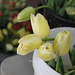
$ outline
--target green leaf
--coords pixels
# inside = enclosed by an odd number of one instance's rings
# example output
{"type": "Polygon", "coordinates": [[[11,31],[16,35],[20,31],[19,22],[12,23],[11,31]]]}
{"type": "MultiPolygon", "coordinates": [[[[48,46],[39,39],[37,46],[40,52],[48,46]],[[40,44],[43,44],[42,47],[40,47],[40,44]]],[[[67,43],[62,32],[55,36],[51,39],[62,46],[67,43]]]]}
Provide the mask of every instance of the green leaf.
{"type": "Polygon", "coordinates": [[[75,70],[70,70],[72,71],[69,71],[63,74],[66,75],[75,75],[75,70]]]}
{"type": "Polygon", "coordinates": [[[69,5],[70,7],[70,5],[72,1],[73,0],[66,1],[68,0],[66,0],[63,6],[59,11],[58,13],[60,16],[64,16],[64,15],[66,11],[66,9],[69,5]]]}
{"type": "Polygon", "coordinates": [[[71,53],[71,57],[72,65],[74,65],[75,67],[75,45],[74,45],[72,50],[71,53]]]}
{"type": "Polygon", "coordinates": [[[47,5],[48,1],[49,0],[44,0],[47,5]]]}
{"type": "Polygon", "coordinates": [[[54,0],[48,0],[48,5],[52,8],[50,9],[54,10],[54,0]]]}
{"type": "Polygon", "coordinates": [[[75,0],[72,0],[71,6],[74,7],[75,7],[75,0]]]}
{"type": "Polygon", "coordinates": [[[63,6],[59,11],[58,13],[60,16],[64,16],[66,7],[67,7],[66,4],[67,4],[67,0],[66,0],[63,6]]]}
{"type": "Polygon", "coordinates": [[[51,59],[48,63],[48,64],[51,68],[55,69],[56,63],[54,58],[52,61],[51,59]]]}
{"type": "Polygon", "coordinates": [[[56,13],[57,13],[63,4],[64,2],[64,0],[54,0],[54,5],[55,9],[54,7],[56,13]]]}
{"type": "Polygon", "coordinates": [[[66,10],[67,14],[70,15],[75,15],[75,8],[73,7],[67,7],[66,10]]]}
{"type": "Polygon", "coordinates": [[[59,71],[58,71],[61,75],[63,73],[60,67],[59,66],[59,71]]]}

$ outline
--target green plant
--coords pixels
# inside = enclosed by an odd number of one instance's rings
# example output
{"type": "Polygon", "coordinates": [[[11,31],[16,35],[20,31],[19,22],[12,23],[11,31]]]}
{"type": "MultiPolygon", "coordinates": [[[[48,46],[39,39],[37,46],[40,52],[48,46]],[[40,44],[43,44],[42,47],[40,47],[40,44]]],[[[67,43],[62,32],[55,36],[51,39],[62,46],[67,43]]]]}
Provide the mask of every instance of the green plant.
{"type": "Polygon", "coordinates": [[[68,19],[75,20],[75,0],[44,0],[46,5],[47,5],[52,8],[49,10],[51,10],[57,14],[63,17],[68,19]],[[69,12],[70,12],[70,13],[69,14],[69,12]]]}

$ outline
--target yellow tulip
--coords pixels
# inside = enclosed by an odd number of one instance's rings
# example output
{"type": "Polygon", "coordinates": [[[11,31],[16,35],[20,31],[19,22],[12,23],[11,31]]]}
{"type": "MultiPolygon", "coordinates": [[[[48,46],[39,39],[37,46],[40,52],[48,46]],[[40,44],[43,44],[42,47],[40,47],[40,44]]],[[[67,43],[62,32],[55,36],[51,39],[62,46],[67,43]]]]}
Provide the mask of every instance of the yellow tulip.
{"type": "Polygon", "coordinates": [[[26,33],[25,28],[22,28],[18,30],[17,33],[17,35],[18,33],[20,37],[23,37],[26,33]]]}
{"type": "Polygon", "coordinates": [[[53,44],[54,48],[56,54],[60,56],[67,54],[70,48],[70,44],[71,36],[70,32],[69,32],[65,30],[65,31],[58,33],[55,39],[53,44]]]}
{"type": "Polygon", "coordinates": [[[26,21],[30,19],[31,14],[35,14],[35,9],[34,8],[29,6],[29,7],[24,8],[18,15],[17,17],[17,21],[22,22],[22,21],[26,21]]]}
{"type": "Polygon", "coordinates": [[[19,43],[19,45],[17,49],[17,54],[24,55],[25,55],[30,52],[34,50],[40,46],[42,42],[41,38],[37,35],[33,34],[28,34],[30,35],[27,35],[23,37],[18,41],[19,43]]]}
{"type": "Polygon", "coordinates": [[[12,29],[12,23],[10,21],[7,26],[7,29],[10,29],[8,30],[12,29]]]}
{"type": "Polygon", "coordinates": [[[0,41],[1,43],[4,39],[4,37],[2,33],[2,30],[0,28],[0,41]]]}
{"type": "Polygon", "coordinates": [[[12,51],[14,48],[12,44],[8,43],[6,45],[6,50],[8,51],[12,51]]]}
{"type": "Polygon", "coordinates": [[[46,61],[48,61],[53,59],[57,56],[54,54],[54,49],[52,44],[50,43],[45,43],[41,45],[38,50],[38,56],[42,59],[46,61]]]}
{"type": "Polygon", "coordinates": [[[38,13],[35,17],[32,13],[31,16],[31,23],[34,34],[35,34],[41,37],[42,39],[48,37],[50,34],[50,29],[47,21],[42,15],[38,13]]]}
{"type": "Polygon", "coordinates": [[[8,32],[5,28],[2,30],[4,35],[8,35],[8,32]]]}
{"type": "Polygon", "coordinates": [[[14,39],[12,42],[13,45],[17,45],[18,43],[18,39],[14,39]]]}

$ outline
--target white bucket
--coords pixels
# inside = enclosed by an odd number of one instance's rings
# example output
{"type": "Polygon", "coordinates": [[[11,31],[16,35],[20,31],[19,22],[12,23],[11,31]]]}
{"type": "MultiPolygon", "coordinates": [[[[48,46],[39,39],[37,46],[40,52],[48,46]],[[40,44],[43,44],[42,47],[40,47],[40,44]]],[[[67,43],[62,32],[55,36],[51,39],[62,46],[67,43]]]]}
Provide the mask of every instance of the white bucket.
{"type": "MultiPolygon", "coordinates": [[[[46,64],[43,60],[38,57],[38,50],[35,50],[33,56],[33,65],[34,71],[34,75],[61,75],[58,73],[46,64]]],[[[50,36],[48,37],[53,38],[58,34],[56,33],[59,33],[60,31],[67,30],[71,32],[71,47],[69,48],[73,49],[72,48],[75,43],[75,28],[63,27],[61,28],[56,28],[51,30],[50,32],[50,36]]],[[[62,58],[64,62],[62,63],[67,67],[65,68],[67,71],[67,68],[72,68],[72,65],[69,58],[69,55],[68,54],[62,57],[62,58]]]]}

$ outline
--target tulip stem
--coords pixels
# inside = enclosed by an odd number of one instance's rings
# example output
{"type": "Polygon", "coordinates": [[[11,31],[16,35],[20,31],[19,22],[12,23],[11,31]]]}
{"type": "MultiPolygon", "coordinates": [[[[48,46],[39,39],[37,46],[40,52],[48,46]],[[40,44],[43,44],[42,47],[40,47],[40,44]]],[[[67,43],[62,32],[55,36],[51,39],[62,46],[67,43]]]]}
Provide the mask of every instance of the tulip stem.
{"type": "Polygon", "coordinates": [[[42,6],[37,7],[36,6],[35,11],[39,9],[46,8],[52,9],[51,8],[49,5],[44,5],[42,6]]]}
{"type": "Polygon", "coordinates": [[[48,38],[46,39],[42,39],[42,41],[52,41],[56,38],[48,38]]]}
{"type": "Polygon", "coordinates": [[[59,70],[59,66],[60,56],[58,56],[56,66],[56,72],[59,70]]]}

